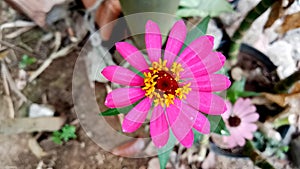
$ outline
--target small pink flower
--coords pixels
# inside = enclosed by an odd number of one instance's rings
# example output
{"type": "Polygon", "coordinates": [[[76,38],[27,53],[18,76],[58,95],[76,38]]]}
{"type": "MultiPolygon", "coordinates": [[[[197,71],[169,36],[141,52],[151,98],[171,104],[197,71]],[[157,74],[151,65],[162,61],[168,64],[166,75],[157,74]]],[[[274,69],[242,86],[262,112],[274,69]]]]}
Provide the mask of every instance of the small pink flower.
{"type": "Polygon", "coordinates": [[[227,108],[227,110],[222,116],[230,133],[230,136],[223,136],[223,140],[228,146],[228,148],[232,148],[239,145],[240,146],[244,146],[245,144],[245,139],[247,139],[251,140],[253,137],[253,132],[257,130],[257,126],[254,123],[258,120],[259,116],[259,115],[256,111],[256,107],[252,104],[250,99],[245,99],[239,98],[235,103],[232,110],[232,106],[230,102],[226,102],[227,108]]]}
{"type": "Polygon", "coordinates": [[[122,124],[123,131],[128,133],[136,131],[142,124],[145,120],[149,111],[152,112],[150,123],[150,134],[153,141],[157,147],[161,147],[165,145],[169,138],[169,126],[177,139],[186,147],[192,146],[194,138],[192,128],[202,133],[206,134],[210,132],[210,124],[208,120],[202,112],[213,115],[219,115],[225,112],[226,105],[223,99],[211,92],[226,90],[230,85],[230,80],[224,75],[214,73],[222,68],[226,58],[220,52],[212,52],[213,44],[213,36],[202,36],[196,39],[180,54],[179,53],[184,43],[187,32],[184,22],[181,20],[175,23],[169,34],[165,50],[162,50],[162,38],[159,27],[154,21],[148,21],[146,25],[145,40],[149,61],[143,55],[137,48],[126,42],[120,42],[116,43],[116,50],[137,70],[144,74],[141,76],[125,68],[118,66],[108,66],[101,72],[105,77],[112,82],[130,87],[113,90],[108,94],[105,103],[106,107],[117,108],[128,106],[138,101],[140,101],[126,116],[122,124]]]}

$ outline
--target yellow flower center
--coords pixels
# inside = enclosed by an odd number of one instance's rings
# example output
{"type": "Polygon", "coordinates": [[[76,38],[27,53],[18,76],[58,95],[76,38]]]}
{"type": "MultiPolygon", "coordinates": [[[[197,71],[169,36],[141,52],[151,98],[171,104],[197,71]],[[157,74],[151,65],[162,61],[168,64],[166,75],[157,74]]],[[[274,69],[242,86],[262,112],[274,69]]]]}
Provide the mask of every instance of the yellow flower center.
{"type": "Polygon", "coordinates": [[[191,91],[190,87],[191,83],[186,84],[181,87],[179,87],[180,73],[184,70],[180,64],[176,62],[173,63],[171,69],[169,70],[166,65],[167,61],[166,60],[162,61],[160,58],[159,62],[154,62],[152,63],[152,67],[149,68],[150,72],[144,73],[144,85],[142,89],[146,91],[145,96],[152,98],[154,98],[154,102],[155,106],[160,105],[163,107],[165,104],[167,107],[171,104],[174,104],[174,100],[176,97],[180,99],[186,99],[186,95],[191,91]]]}

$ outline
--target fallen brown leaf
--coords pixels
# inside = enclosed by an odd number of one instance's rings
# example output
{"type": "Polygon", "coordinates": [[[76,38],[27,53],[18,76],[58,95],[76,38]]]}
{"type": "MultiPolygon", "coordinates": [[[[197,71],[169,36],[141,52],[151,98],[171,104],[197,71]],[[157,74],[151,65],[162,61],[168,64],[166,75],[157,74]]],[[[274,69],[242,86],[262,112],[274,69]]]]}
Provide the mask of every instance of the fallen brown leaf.
{"type": "Polygon", "coordinates": [[[300,27],[300,12],[295,13],[290,15],[287,15],[284,19],[284,21],[280,28],[277,31],[279,32],[277,33],[284,34],[290,30],[295,29],[300,27]]]}
{"type": "Polygon", "coordinates": [[[265,25],[264,24],[264,29],[271,27],[276,20],[282,16],[283,12],[283,10],[284,10],[282,5],[283,1],[284,0],[279,0],[277,1],[272,5],[270,15],[269,13],[269,17],[265,25]]]}
{"type": "Polygon", "coordinates": [[[131,156],[139,154],[145,147],[145,140],[142,138],[139,138],[132,140],[125,143],[113,149],[112,152],[113,154],[123,156],[131,156]]]}
{"type": "Polygon", "coordinates": [[[20,12],[25,14],[38,24],[40,27],[44,27],[46,24],[46,17],[48,12],[56,5],[61,4],[65,2],[65,0],[5,0],[11,7],[20,12]]]}

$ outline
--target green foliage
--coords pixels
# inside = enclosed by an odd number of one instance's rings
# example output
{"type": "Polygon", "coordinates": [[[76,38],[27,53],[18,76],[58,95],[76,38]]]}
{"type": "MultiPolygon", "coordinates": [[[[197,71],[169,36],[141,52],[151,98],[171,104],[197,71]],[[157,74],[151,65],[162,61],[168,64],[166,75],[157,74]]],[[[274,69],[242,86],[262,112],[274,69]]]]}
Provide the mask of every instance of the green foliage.
{"type": "Polygon", "coordinates": [[[64,140],[66,142],[70,140],[71,139],[75,139],[77,137],[75,131],[76,133],[76,127],[71,125],[66,124],[61,130],[62,131],[54,131],[51,138],[52,138],[52,141],[57,144],[62,144],[64,140]]]}
{"type": "Polygon", "coordinates": [[[261,132],[258,131],[254,133],[254,137],[253,144],[256,148],[264,153],[264,155],[268,156],[272,156],[274,155],[280,159],[285,158],[286,155],[284,154],[289,150],[289,146],[283,145],[282,142],[276,140],[272,138],[268,138],[264,136],[261,132]]]}
{"type": "Polygon", "coordinates": [[[210,123],[210,128],[211,132],[215,133],[220,135],[229,136],[230,134],[227,128],[226,127],[225,123],[223,119],[220,115],[206,115],[210,123]]]}
{"type": "Polygon", "coordinates": [[[198,16],[203,17],[208,16],[208,15],[212,17],[219,16],[221,13],[226,12],[231,12],[233,11],[232,6],[226,1],[228,0],[181,0],[180,3],[180,7],[177,12],[176,11],[177,16],[184,17],[189,17],[198,16]]]}
{"type": "Polygon", "coordinates": [[[208,16],[203,19],[202,20],[198,25],[188,32],[184,43],[181,49],[180,53],[194,40],[197,38],[206,34],[207,29],[210,18],[209,16],[208,16]]]}
{"type": "Polygon", "coordinates": [[[202,134],[194,129],[193,128],[194,138],[194,143],[199,143],[203,138],[203,134],[202,134]]]}
{"type": "Polygon", "coordinates": [[[140,101],[137,102],[131,105],[126,107],[120,108],[107,109],[107,110],[98,114],[101,116],[111,116],[121,114],[127,114],[131,109],[137,105],[140,101]]]}
{"type": "Polygon", "coordinates": [[[255,92],[249,91],[245,91],[244,89],[246,80],[244,79],[243,79],[239,81],[235,81],[227,91],[227,97],[232,103],[236,103],[234,102],[240,97],[245,97],[256,96],[260,94],[255,92]]]}
{"type": "Polygon", "coordinates": [[[35,63],[37,61],[36,58],[32,57],[27,56],[29,55],[24,54],[22,57],[21,61],[19,63],[19,68],[22,69],[26,68],[26,67],[31,65],[35,63]]]}
{"type": "Polygon", "coordinates": [[[170,157],[170,154],[173,149],[175,145],[176,139],[172,132],[170,130],[170,134],[169,139],[166,145],[161,148],[158,149],[158,155],[160,166],[161,169],[165,169],[168,161],[170,157]]]}

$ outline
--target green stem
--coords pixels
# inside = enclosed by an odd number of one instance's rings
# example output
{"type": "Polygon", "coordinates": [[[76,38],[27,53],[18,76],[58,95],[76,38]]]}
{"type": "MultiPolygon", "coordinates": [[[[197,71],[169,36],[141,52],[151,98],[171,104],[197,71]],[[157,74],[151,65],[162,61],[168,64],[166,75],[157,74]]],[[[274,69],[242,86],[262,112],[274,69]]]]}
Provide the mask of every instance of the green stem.
{"type": "Polygon", "coordinates": [[[288,89],[296,82],[300,80],[300,70],[299,70],[295,72],[291,75],[285,79],[282,80],[277,83],[274,88],[277,93],[287,93],[288,89]]]}
{"type": "Polygon", "coordinates": [[[242,22],[239,27],[235,32],[232,38],[230,39],[232,40],[231,45],[229,51],[229,59],[234,60],[238,59],[237,58],[240,47],[241,46],[242,38],[249,29],[254,21],[270,7],[277,0],[263,0],[259,3],[250,11],[248,13],[242,22]]]}
{"type": "Polygon", "coordinates": [[[243,154],[247,156],[252,160],[255,165],[261,168],[266,169],[276,169],[273,166],[256,151],[255,150],[251,142],[249,141],[247,141],[245,147],[244,145],[244,149],[243,154]]]}

